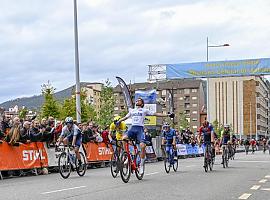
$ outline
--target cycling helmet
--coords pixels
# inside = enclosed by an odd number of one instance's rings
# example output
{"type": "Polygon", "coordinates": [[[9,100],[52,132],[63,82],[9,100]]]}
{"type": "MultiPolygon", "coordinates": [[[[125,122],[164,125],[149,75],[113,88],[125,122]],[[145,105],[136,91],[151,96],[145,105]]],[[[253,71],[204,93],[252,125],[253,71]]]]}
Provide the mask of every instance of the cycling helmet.
{"type": "Polygon", "coordinates": [[[163,125],[164,129],[166,127],[170,127],[170,124],[167,122],[166,121],[163,125]]]}
{"type": "Polygon", "coordinates": [[[225,128],[230,128],[230,125],[229,124],[225,124],[224,127],[225,128]]]}
{"type": "Polygon", "coordinates": [[[114,117],[114,121],[113,119],[114,124],[115,124],[122,118],[119,116],[114,117]]]}
{"type": "Polygon", "coordinates": [[[67,117],[65,120],[66,125],[68,123],[72,123],[73,125],[73,118],[71,117],[67,117]]]}
{"type": "Polygon", "coordinates": [[[209,123],[206,119],[203,124],[204,127],[209,126],[209,123]]]}

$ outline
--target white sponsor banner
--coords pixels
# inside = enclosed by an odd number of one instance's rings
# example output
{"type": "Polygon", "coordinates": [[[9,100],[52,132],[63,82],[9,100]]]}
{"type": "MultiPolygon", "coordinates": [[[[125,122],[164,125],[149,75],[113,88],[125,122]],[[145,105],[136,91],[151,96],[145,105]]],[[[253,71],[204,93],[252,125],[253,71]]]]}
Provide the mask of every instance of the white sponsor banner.
{"type": "Polygon", "coordinates": [[[178,144],[176,145],[177,149],[177,155],[187,155],[187,150],[186,145],[180,144],[178,144]]]}
{"type": "Polygon", "coordinates": [[[202,145],[200,148],[198,145],[198,154],[203,154],[204,152],[202,145]]]}
{"type": "Polygon", "coordinates": [[[145,108],[149,110],[150,110],[150,111],[155,113],[157,110],[157,105],[155,104],[145,104],[144,107],[145,108]]]}
{"type": "Polygon", "coordinates": [[[154,153],[153,146],[146,146],[146,153],[149,154],[153,154],[154,153]]]}
{"type": "MultiPolygon", "coordinates": [[[[48,166],[50,167],[54,166],[58,166],[58,161],[60,154],[64,151],[64,147],[62,146],[60,146],[56,148],[55,147],[47,148],[47,145],[44,143],[45,148],[47,152],[48,158],[48,166]]],[[[80,152],[81,152],[85,155],[84,151],[83,150],[82,145],[80,148],[80,152]]]]}

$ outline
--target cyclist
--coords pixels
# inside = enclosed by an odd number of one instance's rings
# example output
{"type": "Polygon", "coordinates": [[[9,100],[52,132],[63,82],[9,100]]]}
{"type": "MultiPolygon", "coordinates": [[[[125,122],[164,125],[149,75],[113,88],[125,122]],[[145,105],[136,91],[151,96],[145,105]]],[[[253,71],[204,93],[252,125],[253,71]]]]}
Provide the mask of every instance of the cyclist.
{"type": "Polygon", "coordinates": [[[141,149],[140,158],[141,156],[141,163],[139,167],[139,173],[142,174],[144,173],[144,168],[142,167],[144,163],[145,159],[145,150],[146,144],[145,146],[146,140],[145,142],[144,128],[144,124],[145,116],[169,117],[171,118],[175,117],[173,113],[168,114],[156,113],[144,108],[144,101],[141,97],[136,100],[136,107],[133,109],[129,109],[129,113],[124,117],[120,119],[117,123],[118,124],[127,119],[131,117],[132,119],[132,124],[126,135],[123,136],[123,140],[125,140],[129,138],[136,140],[140,145],[141,149]]]}
{"type": "MultiPolygon", "coordinates": [[[[220,145],[222,148],[222,155],[224,152],[225,147],[226,149],[226,145],[230,144],[230,142],[232,139],[232,135],[230,130],[230,126],[227,124],[224,125],[224,129],[221,133],[221,141],[220,145]]],[[[229,155],[231,155],[231,150],[229,146],[228,145],[229,155]]],[[[223,159],[221,163],[222,165],[223,163],[223,159]]]]}
{"type": "MultiPolygon", "coordinates": [[[[212,124],[211,126],[207,120],[202,124],[204,125],[199,128],[198,142],[200,146],[202,138],[203,136],[203,139],[205,147],[210,146],[211,146],[212,143],[213,145],[214,139],[214,130],[212,124]]],[[[211,158],[212,156],[212,150],[210,150],[211,154],[211,158]]],[[[207,166],[202,166],[205,167],[207,166]]]]}
{"type": "Polygon", "coordinates": [[[254,139],[252,139],[250,143],[252,148],[252,154],[256,153],[255,152],[256,146],[256,140],[254,139]]]}
{"type": "MultiPolygon", "coordinates": [[[[163,126],[162,141],[162,145],[166,145],[166,146],[165,150],[168,157],[169,159],[171,153],[172,155],[171,150],[173,153],[176,148],[176,133],[174,129],[170,128],[170,124],[166,122],[166,124],[165,122],[163,126]]],[[[169,160],[169,162],[173,162],[173,160],[169,160]]],[[[172,165],[173,165],[173,163],[169,163],[172,165]]],[[[174,155],[172,156],[176,156],[178,155],[174,155]]]]}
{"type": "Polygon", "coordinates": [[[76,156],[77,157],[79,166],[83,165],[82,164],[81,157],[79,151],[82,141],[82,137],[81,130],[77,127],[79,126],[75,125],[72,117],[67,117],[65,120],[65,125],[62,130],[61,134],[58,140],[58,147],[61,142],[62,142],[66,145],[69,143],[71,143],[71,145],[74,149],[76,156]]]}
{"type": "Polygon", "coordinates": [[[244,143],[246,154],[248,154],[250,143],[250,142],[247,138],[244,142],[244,143]]]}
{"type": "Polygon", "coordinates": [[[124,133],[126,132],[127,128],[126,124],[123,121],[119,123],[118,122],[121,118],[120,116],[116,116],[113,121],[110,125],[109,132],[109,136],[108,136],[111,143],[114,139],[117,141],[122,139],[124,133]]]}
{"type": "Polygon", "coordinates": [[[268,141],[264,138],[262,142],[263,144],[263,153],[265,153],[267,146],[266,148],[267,142],[268,141]]]}

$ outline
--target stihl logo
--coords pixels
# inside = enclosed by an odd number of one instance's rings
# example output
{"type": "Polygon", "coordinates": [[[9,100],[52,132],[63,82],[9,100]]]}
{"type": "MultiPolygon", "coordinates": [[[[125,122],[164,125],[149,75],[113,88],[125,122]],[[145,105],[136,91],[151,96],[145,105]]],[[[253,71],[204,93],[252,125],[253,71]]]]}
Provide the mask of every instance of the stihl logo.
{"type": "Polygon", "coordinates": [[[103,147],[99,147],[98,149],[99,155],[108,155],[112,154],[111,150],[109,148],[103,147]]]}
{"type": "Polygon", "coordinates": [[[45,159],[45,155],[44,157],[43,154],[42,150],[23,150],[23,160],[26,161],[30,161],[39,159],[43,160],[45,159]]]}

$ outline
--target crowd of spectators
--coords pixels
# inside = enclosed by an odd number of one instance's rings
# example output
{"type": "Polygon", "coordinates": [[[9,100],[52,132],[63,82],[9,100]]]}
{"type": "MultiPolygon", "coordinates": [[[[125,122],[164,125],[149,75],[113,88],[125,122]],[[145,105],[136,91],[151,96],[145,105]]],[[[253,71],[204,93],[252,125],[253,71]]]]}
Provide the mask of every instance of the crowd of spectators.
{"type": "MultiPolygon", "coordinates": [[[[44,118],[39,120],[34,117],[31,119],[26,120],[22,120],[18,117],[11,118],[7,117],[2,117],[0,128],[0,144],[4,141],[11,145],[16,146],[20,143],[41,142],[45,142],[50,146],[54,146],[62,131],[64,124],[62,121],[57,121],[52,117],[44,118]]],[[[82,138],[82,143],[93,142],[99,143],[102,142],[108,142],[108,135],[109,133],[108,126],[103,130],[101,131],[99,126],[92,121],[87,122],[89,123],[77,123],[75,122],[82,132],[83,137],[82,138]]]]}

